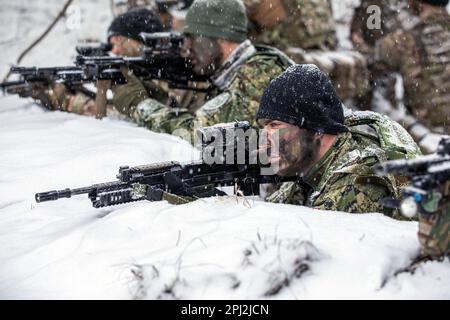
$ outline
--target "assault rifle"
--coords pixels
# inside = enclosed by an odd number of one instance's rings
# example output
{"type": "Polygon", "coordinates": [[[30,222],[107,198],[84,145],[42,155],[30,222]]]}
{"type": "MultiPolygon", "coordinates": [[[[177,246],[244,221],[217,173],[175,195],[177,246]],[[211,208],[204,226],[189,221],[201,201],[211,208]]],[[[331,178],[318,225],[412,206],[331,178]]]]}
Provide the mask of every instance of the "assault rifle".
{"type": "MultiPolygon", "coordinates": [[[[239,131],[246,133],[250,131],[256,133],[247,122],[237,122],[219,126],[201,128],[196,133],[202,137],[202,153],[211,153],[213,143],[216,146],[232,145],[236,155],[243,142],[246,154],[241,164],[235,156],[233,163],[211,163],[205,160],[195,161],[185,164],[172,161],[133,167],[120,167],[116,181],[98,184],[83,188],[56,190],[35,194],[36,202],[42,202],[71,197],[75,195],[87,194],[95,208],[103,207],[142,200],[160,201],[165,192],[180,196],[201,197],[207,197],[218,194],[210,191],[216,187],[227,186],[234,186],[245,195],[259,195],[259,184],[293,181],[297,177],[283,177],[275,175],[263,174],[261,170],[263,166],[260,161],[253,161],[252,154],[249,141],[256,137],[251,138],[247,135],[243,138],[233,138],[231,145],[228,137],[232,136],[239,137],[239,131]],[[174,186],[168,178],[178,180],[180,184],[174,186]],[[145,191],[141,192],[143,186],[145,191]]],[[[223,151],[220,147],[213,150],[221,156],[223,151]]]]}
{"type": "Polygon", "coordinates": [[[386,204],[389,206],[400,207],[401,212],[408,217],[412,217],[419,212],[423,214],[431,214],[436,210],[438,203],[433,203],[432,207],[428,201],[432,199],[438,201],[440,196],[436,198],[437,190],[444,184],[450,181],[450,137],[443,137],[439,143],[437,152],[434,154],[422,156],[415,159],[405,160],[394,160],[383,163],[376,168],[377,173],[385,175],[391,174],[409,177],[411,182],[403,191],[403,200],[399,203],[386,204]]]}
{"type": "Polygon", "coordinates": [[[8,81],[0,83],[0,90],[9,94],[18,94],[22,97],[33,97],[38,93],[35,91],[44,90],[57,81],[63,83],[70,89],[82,91],[89,95],[93,94],[82,87],[82,81],[72,75],[77,74],[82,75],[82,71],[79,67],[73,66],[51,67],[37,68],[39,67],[21,67],[13,66],[10,70],[11,74],[19,74],[19,80],[12,81],[8,81]],[[66,77],[65,75],[71,75],[70,77],[66,77]]]}
{"type": "Polygon", "coordinates": [[[184,39],[182,35],[178,33],[163,32],[150,34],[146,33],[140,34],[144,46],[139,57],[88,56],[76,56],[76,66],[41,68],[33,67],[29,68],[19,67],[11,67],[11,73],[20,74],[20,82],[6,82],[0,84],[0,88],[9,93],[16,93],[27,88],[27,84],[34,83],[41,83],[47,85],[54,82],[62,83],[70,87],[79,87],[84,83],[94,82],[98,80],[110,80],[115,84],[122,84],[127,82],[121,70],[122,67],[127,67],[129,71],[139,78],[146,80],[165,80],[171,88],[186,89],[200,91],[206,90],[189,85],[190,82],[208,82],[208,77],[195,74],[188,60],[181,55],[181,49],[184,39]],[[11,88],[16,88],[15,92],[11,88]]]}
{"type": "Polygon", "coordinates": [[[129,71],[136,76],[143,79],[150,79],[163,80],[167,82],[171,88],[198,90],[195,86],[189,86],[189,82],[204,82],[208,81],[208,77],[194,73],[188,59],[182,57],[181,52],[184,37],[178,33],[163,32],[159,33],[141,33],[140,37],[144,45],[140,57],[82,56],[77,56],[75,63],[82,69],[82,76],[77,72],[72,74],[68,73],[61,74],[64,81],[92,81],[101,79],[104,80],[114,80],[115,83],[121,83],[125,80],[121,76],[120,68],[127,67],[129,71]]]}
{"type": "MultiPolygon", "coordinates": [[[[80,84],[82,79],[83,74],[82,69],[76,66],[54,67],[46,67],[42,68],[34,67],[21,67],[13,66],[10,70],[10,74],[19,74],[20,79],[15,81],[6,81],[0,84],[0,90],[1,90],[10,94],[20,94],[24,96],[30,96],[32,89],[29,84],[32,83],[36,84],[49,85],[55,81],[62,82],[68,86],[75,83],[80,84]]],[[[107,56],[112,47],[109,43],[101,43],[97,46],[77,46],[76,50],[79,55],[90,56],[107,56]]],[[[120,77],[118,72],[114,74],[106,73],[100,76],[108,79],[120,77]]]]}

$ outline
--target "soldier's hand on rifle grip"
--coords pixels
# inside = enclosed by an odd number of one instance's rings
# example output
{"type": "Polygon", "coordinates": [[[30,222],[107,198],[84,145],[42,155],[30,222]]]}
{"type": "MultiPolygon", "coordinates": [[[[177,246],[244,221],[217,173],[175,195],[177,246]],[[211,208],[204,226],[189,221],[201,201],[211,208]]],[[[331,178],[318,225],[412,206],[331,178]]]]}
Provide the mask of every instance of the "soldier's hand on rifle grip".
{"type": "Polygon", "coordinates": [[[146,99],[150,98],[147,90],[141,81],[136,76],[129,72],[128,68],[125,66],[121,66],[121,71],[126,80],[126,84],[116,85],[112,87],[113,97],[112,103],[118,111],[123,114],[127,116],[132,117],[138,104],[146,99]]]}

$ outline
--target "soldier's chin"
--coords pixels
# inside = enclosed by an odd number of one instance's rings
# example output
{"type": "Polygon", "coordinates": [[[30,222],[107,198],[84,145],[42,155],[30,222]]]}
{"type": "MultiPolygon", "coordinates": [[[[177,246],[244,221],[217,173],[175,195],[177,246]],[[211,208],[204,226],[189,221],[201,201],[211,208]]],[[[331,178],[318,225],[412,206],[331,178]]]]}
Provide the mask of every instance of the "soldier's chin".
{"type": "Polygon", "coordinates": [[[270,157],[269,159],[270,167],[274,169],[274,174],[281,176],[285,176],[287,172],[286,173],[287,170],[285,161],[283,161],[281,157],[277,156],[279,157],[270,157]]]}

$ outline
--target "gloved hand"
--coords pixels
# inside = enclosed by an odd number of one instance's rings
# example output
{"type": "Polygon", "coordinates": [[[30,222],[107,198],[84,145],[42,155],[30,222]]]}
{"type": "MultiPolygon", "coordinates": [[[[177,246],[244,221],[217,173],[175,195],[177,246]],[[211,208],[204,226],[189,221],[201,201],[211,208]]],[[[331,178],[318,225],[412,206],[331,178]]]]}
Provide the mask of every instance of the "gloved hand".
{"type": "Polygon", "coordinates": [[[149,98],[147,90],[139,78],[130,73],[126,67],[122,67],[121,70],[127,82],[124,84],[112,86],[113,98],[112,103],[118,111],[123,114],[129,117],[132,117],[135,111],[138,104],[143,101],[149,98]]]}
{"type": "Polygon", "coordinates": [[[272,28],[288,18],[288,14],[281,0],[244,0],[245,5],[248,17],[253,21],[257,22],[261,26],[268,28],[272,28]]]}
{"type": "Polygon", "coordinates": [[[42,105],[48,109],[52,110],[57,108],[58,103],[56,97],[53,92],[51,85],[47,83],[39,82],[30,82],[23,86],[22,86],[14,92],[9,93],[17,93],[20,97],[25,98],[30,97],[35,100],[39,101],[42,105]]]}

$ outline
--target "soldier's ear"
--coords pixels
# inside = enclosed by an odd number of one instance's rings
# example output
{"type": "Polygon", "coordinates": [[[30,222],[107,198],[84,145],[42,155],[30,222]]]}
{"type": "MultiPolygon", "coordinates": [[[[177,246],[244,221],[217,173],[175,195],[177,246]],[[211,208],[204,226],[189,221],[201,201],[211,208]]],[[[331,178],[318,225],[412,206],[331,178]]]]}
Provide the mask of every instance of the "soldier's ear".
{"type": "Polygon", "coordinates": [[[321,148],[322,142],[322,138],[323,140],[324,134],[321,132],[315,132],[314,137],[314,144],[315,144],[317,148],[321,148]]]}

